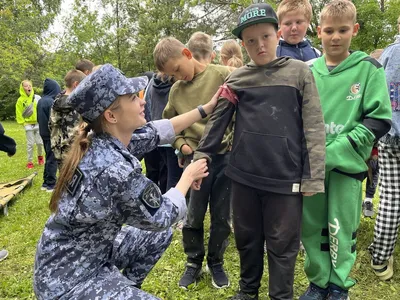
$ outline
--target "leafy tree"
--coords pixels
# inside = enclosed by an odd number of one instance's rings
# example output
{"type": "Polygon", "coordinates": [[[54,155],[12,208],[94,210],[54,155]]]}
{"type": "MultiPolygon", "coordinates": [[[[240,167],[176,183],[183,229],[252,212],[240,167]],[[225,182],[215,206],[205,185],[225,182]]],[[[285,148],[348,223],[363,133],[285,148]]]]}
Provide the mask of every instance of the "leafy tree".
{"type": "Polygon", "coordinates": [[[14,116],[14,106],[18,96],[19,84],[23,78],[33,79],[34,83],[38,83],[38,79],[35,75],[44,57],[44,52],[41,46],[45,39],[43,35],[53,21],[60,9],[61,1],[57,0],[30,1],[26,0],[5,0],[0,2],[0,31],[2,34],[2,41],[0,47],[0,58],[1,62],[0,69],[0,119],[8,118],[14,116]]]}

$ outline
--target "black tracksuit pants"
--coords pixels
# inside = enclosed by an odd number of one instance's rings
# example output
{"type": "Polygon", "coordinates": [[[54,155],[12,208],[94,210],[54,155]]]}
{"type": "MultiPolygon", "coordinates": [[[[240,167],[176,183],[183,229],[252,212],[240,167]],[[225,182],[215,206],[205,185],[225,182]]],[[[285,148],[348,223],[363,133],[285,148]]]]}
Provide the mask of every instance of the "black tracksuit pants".
{"type": "Polygon", "coordinates": [[[302,194],[289,195],[279,194],[257,189],[232,181],[232,198],[234,233],[237,247],[240,257],[240,288],[243,292],[251,294],[258,293],[263,272],[264,260],[264,241],[266,241],[268,253],[269,283],[269,295],[271,299],[293,299],[293,288],[295,264],[299,248],[301,227],[302,205],[302,194]]]}
{"type": "MultiPolygon", "coordinates": [[[[229,153],[219,155],[213,155],[211,163],[208,170],[209,174],[202,182],[200,191],[191,190],[188,206],[187,218],[182,229],[184,251],[187,256],[187,262],[201,266],[205,256],[204,241],[204,220],[208,205],[210,205],[210,215],[211,219],[210,230],[208,245],[207,262],[209,266],[223,264],[223,256],[228,244],[228,238],[231,230],[229,224],[231,181],[225,174],[225,168],[229,160],[229,153]]],[[[191,156],[186,159],[190,162],[191,156]]]]}

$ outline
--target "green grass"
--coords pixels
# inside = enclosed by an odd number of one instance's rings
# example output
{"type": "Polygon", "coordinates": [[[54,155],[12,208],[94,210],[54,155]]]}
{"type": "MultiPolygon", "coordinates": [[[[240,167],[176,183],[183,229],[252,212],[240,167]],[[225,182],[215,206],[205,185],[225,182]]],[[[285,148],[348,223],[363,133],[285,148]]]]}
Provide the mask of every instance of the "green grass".
{"type": "MultiPolygon", "coordinates": [[[[16,140],[18,147],[17,154],[10,159],[5,153],[0,152],[0,182],[14,180],[28,175],[37,170],[39,175],[34,179],[33,185],[10,204],[8,217],[0,216],[0,248],[6,248],[9,252],[9,257],[0,263],[0,299],[34,299],[32,287],[32,274],[36,245],[49,214],[48,205],[50,194],[40,190],[43,173],[43,167],[36,166],[33,170],[26,169],[26,147],[25,136],[23,128],[12,122],[3,122],[7,134],[16,140]]],[[[225,268],[229,273],[231,284],[229,288],[222,290],[217,290],[211,286],[210,276],[206,274],[197,286],[189,292],[180,290],[177,284],[184,269],[185,259],[182,248],[180,231],[176,231],[171,245],[143,284],[143,289],[163,299],[225,299],[234,294],[238,288],[239,272],[239,260],[232,235],[225,257],[225,268]]],[[[357,244],[358,257],[352,273],[358,284],[352,289],[350,294],[352,299],[398,299],[400,292],[400,273],[395,263],[395,275],[390,282],[380,282],[372,272],[369,266],[370,257],[367,248],[372,240],[374,220],[362,219],[357,244]]],[[[303,271],[303,256],[299,255],[296,271],[294,288],[296,300],[308,284],[303,271]]],[[[268,289],[268,274],[266,270],[263,278],[260,293],[261,299],[267,299],[268,289]]],[[[399,258],[399,252],[397,248],[394,259],[399,258]]],[[[209,224],[208,218],[205,223],[209,224]]]]}

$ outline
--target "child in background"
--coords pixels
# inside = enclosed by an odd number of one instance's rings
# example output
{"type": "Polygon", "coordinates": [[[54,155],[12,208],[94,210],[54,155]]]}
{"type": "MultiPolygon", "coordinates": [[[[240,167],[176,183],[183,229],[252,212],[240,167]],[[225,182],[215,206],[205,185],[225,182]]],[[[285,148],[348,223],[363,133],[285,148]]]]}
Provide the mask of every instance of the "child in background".
{"type": "Polygon", "coordinates": [[[312,18],[312,7],[308,0],[283,0],[279,5],[277,9],[277,13],[279,21],[279,25],[281,33],[281,38],[278,45],[276,53],[278,57],[283,56],[289,56],[305,62],[317,58],[321,56],[320,51],[313,47],[309,41],[305,37],[312,18]]]}
{"type": "MultiPolygon", "coordinates": [[[[86,75],[88,75],[92,72],[95,65],[94,63],[87,59],[82,59],[78,61],[75,66],[76,70],[78,70],[82,72],[86,75]]],[[[95,68],[98,69],[98,68],[99,67],[95,68]]]]}
{"type": "MultiPolygon", "coordinates": [[[[171,79],[160,73],[155,73],[149,83],[146,89],[145,96],[146,105],[149,105],[149,112],[151,116],[151,120],[153,121],[162,119],[162,114],[168,101],[169,93],[173,83],[171,79]]],[[[175,150],[170,144],[165,145],[158,145],[157,150],[166,168],[166,191],[175,186],[182,174],[182,168],[179,167],[175,150]]]]}
{"type": "Polygon", "coordinates": [[[27,145],[27,150],[28,162],[26,166],[29,170],[34,167],[33,160],[33,148],[36,143],[37,147],[38,161],[39,166],[44,164],[43,151],[43,142],[40,136],[39,131],[39,126],[37,120],[37,104],[40,99],[40,96],[34,94],[34,92],[31,81],[25,80],[21,82],[19,90],[20,96],[16,103],[16,119],[17,123],[23,125],[26,133],[27,145]]]}
{"type": "Polygon", "coordinates": [[[232,38],[231,40],[227,40],[223,45],[220,52],[220,63],[223,65],[236,68],[243,66],[243,56],[240,45],[234,40],[232,38]]]}
{"type": "Polygon", "coordinates": [[[372,257],[371,266],[376,276],[383,281],[392,278],[394,272],[393,267],[393,256],[396,243],[398,239],[398,233],[400,222],[400,185],[400,152],[399,148],[400,142],[400,109],[399,105],[400,101],[400,15],[397,22],[399,33],[396,37],[395,42],[387,47],[382,54],[379,60],[382,64],[385,70],[386,76],[386,86],[389,92],[393,116],[391,129],[379,142],[379,148],[380,182],[379,188],[380,198],[378,214],[375,222],[373,243],[368,247],[372,257]]]}
{"type": "Polygon", "coordinates": [[[305,272],[310,283],[306,292],[301,296],[299,300],[344,300],[348,299],[348,291],[356,282],[348,276],[356,259],[356,243],[361,213],[362,185],[367,167],[366,161],[370,155],[374,142],[383,136],[390,128],[391,112],[384,71],[378,62],[363,52],[349,50],[352,38],[358,34],[359,25],[356,21],[356,8],[350,0],[336,0],[327,4],[321,12],[317,35],[322,41],[324,55],[316,60],[311,67],[316,81],[324,115],[326,136],[326,160],[325,193],[304,199],[302,231],[302,241],[306,251],[305,272]]]}
{"type": "Polygon", "coordinates": [[[43,183],[41,187],[41,190],[49,192],[53,192],[56,182],[57,166],[57,162],[51,147],[51,134],[49,128],[49,120],[52,108],[55,98],[62,91],[59,85],[54,79],[46,78],[44,82],[43,89],[43,95],[37,106],[37,117],[39,125],[39,132],[43,142],[45,151],[46,157],[43,176],[43,183]]]}

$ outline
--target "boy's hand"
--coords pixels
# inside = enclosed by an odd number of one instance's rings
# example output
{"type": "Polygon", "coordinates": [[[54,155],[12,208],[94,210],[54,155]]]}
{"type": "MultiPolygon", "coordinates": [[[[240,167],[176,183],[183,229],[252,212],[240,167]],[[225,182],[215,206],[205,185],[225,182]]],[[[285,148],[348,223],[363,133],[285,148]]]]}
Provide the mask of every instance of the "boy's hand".
{"type": "Polygon", "coordinates": [[[222,86],[219,87],[219,88],[212,98],[207,104],[203,105],[203,108],[207,115],[211,114],[212,113],[214,109],[217,104],[219,97],[222,91],[222,86]]]}
{"type": "Polygon", "coordinates": [[[182,146],[180,150],[182,154],[187,155],[191,155],[193,152],[192,148],[188,145],[186,144],[182,146]]]}
{"type": "Polygon", "coordinates": [[[176,158],[178,159],[178,165],[180,168],[184,168],[185,160],[185,159],[183,156],[181,157],[176,158]]]}
{"type": "Polygon", "coordinates": [[[302,195],[308,197],[315,195],[317,193],[309,192],[303,192],[302,195]]]}
{"type": "Polygon", "coordinates": [[[194,181],[193,182],[191,186],[191,189],[196,190],[200,190],[202,181],[202,178],[199,179],[194,181]]]}

